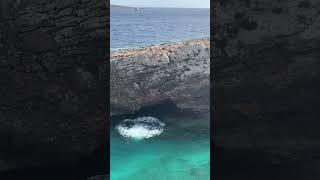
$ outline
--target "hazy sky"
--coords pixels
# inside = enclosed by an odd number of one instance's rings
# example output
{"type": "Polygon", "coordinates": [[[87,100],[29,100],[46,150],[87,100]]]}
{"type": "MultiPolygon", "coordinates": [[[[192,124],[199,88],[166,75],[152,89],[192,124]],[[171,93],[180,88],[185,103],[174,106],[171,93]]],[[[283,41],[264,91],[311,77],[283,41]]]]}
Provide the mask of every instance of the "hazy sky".
{"type": "Polygon", "coordinates": [[[111,4],[116,5],[123,5],[137,7],[172,7],[191,8],[209,8],[210,6],[210,0],[110,0],[111,4]]]}

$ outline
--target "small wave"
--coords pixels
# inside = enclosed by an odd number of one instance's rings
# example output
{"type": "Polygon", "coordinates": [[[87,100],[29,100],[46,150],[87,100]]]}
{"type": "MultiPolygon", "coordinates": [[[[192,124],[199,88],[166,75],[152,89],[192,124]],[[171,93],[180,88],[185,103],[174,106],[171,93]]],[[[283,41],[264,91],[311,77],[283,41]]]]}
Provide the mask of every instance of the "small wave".
{"type": "Polygon", "coordinates": [[[127,119],[123,120],[120,124],[116,126],[116,130],[117,130],[119,134],[125,137],[139,140],[140,139],[150,138],[159,135],[163,132],[165,124],[160,121],[159,119],[149,116],[150,117],[139,117],[135,119],[127,119]]]}

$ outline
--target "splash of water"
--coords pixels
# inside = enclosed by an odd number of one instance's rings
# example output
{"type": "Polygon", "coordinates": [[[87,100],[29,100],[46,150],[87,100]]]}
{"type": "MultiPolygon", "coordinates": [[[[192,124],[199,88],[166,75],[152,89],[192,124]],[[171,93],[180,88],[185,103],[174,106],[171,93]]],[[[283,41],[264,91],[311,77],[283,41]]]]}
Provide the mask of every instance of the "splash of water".
{"type": "Polygon", "coordinates": [[[118,133],[124,137],[133,139],[138,140],[149,138],[159,135],[163,132],[165,124],[160,121],[159,119],[149,116],[147,117],[139,117],[135,119],[127,119],[123,120],[120,124],[116,126],[116,131],[117,129],[118,133]]]}

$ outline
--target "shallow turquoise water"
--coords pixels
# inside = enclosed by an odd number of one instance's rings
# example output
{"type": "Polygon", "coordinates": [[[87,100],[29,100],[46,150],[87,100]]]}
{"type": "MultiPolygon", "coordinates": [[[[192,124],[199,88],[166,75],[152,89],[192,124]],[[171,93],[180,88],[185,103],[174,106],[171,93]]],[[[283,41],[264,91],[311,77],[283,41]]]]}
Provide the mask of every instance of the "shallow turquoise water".
{"type": "Polygon", "coordinates": [[[210,159],[209,118],[198,118],[186,117],[176,118],[167,117],[165,118],[159,118],[161,121],[166,123],[166,127],[161,135],[152,138],[140,140],[133,140],[120,136],[112,126],[111,130],[110,155],[111,160],[110,175],[110,180],[185,180],[210,180],[210,159]]]}

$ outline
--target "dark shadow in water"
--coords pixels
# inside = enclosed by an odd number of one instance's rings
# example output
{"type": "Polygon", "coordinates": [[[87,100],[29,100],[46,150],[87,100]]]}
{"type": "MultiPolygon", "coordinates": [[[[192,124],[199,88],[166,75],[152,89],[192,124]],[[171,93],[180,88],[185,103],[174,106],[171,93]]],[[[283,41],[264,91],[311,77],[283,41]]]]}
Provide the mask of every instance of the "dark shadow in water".
{"type": "Polygon", "coordinates": [[[172,101],[168,100],[166,100],[156,105],[145,107],[135,112],[126,114],[116,115],[111,117],[111,126],[115,126],[117,124],[121,121],[125,119],[134,119],[138,117],[147,116],[151,116],[156,118],[161,119],[168,116],[179,116],[181,117],[186,116],[194,114],[193,113],[189,111],[184,111],[178,108],[172,101]]]}

